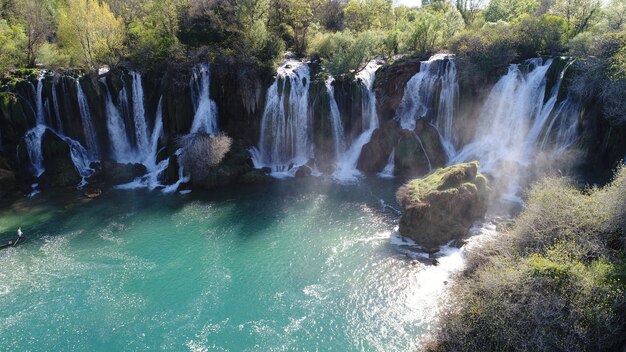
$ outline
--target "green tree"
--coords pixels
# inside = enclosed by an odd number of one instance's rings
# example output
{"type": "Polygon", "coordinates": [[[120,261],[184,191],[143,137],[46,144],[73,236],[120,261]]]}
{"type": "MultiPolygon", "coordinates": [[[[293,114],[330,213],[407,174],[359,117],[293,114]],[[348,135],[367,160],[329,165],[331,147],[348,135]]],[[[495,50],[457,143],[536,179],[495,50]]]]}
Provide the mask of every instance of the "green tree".
{"type": "Polygon", "coordinates": [[[346,27],[354,31],[360,32],[368,30],[373,30],[390,29],[393,24],[393,11],[392,2],[389,0],[350,0],[344,9],[345,22],[346,27]]]}
{"type": "Polygon", "coordinates": [[[604,12],[604,16],[606,19],[609,30],[614,31],[621,31],[626,23],[626,0],[613,0],[607,7],[604,12]]]}
{"type": "Polygon", "coordinates": [[[309,32],[310,28],[316,23],[316,14],[322,7],[324,0],[272,0],[271,6],[272,18],[272,23],[275,28],[282,28],[286,29],[285,36],[288,36],[294,50],[298,54],[304,54],[306,51],[309,32]]]}
{"type": "Polygon", "coordinates": [[[443,17],[440,13],[436,13],[429,11],[421,10],[423,11],[418,11],[416,19],[412,22],[411,22],[406,43],[406,49],[414,52],[419,56],[423,56],[432,54],[440,43],[442,39],[445,26],[443,17]]]}
{"type": "Polygon", "coordinates": [[[319,56],[325,69],[335,77],[347,76],[352,78],[357,73],[364,68],[367,63],[377,54],[381,52],[384,39],[382,32],[370,31],[356,33],[349,30],[340,32],[320,34],[313,39],[309,54],[315,56],[319,56]]]}
{"type": "Polygon", "coordinates": [[[27,39],[23,27],[19,25],[9,25],[6,20],[0,18],[0,71],[2,71],[19,66],[24,62],[25,56],[24,56],[27,39]]]}
{"type": "Polygon", "coordinates": [[[538,10],[540,5],[538,0],[491,0],[484,12],[485,21],[496,22],[502,20],[509,21],[525,14],[533,14],[538,10]]]}
{"type": "Polygon", "coordinates": [[[597,22],[601,8],[601,0],[556,0],[552,8],[552,13],[565,18],[570,33],[570,37],[573,37],[580,33],[585,31],[597,22]]]}
{"type": "Polygon", "coordinates": [[[567,30],[567,25],[564,19],[560,17],[551,15],[546,15],[535,17],[525,15],[519,21],[516,26],[518,45],[518,51],[522,57],[529,57],[541,53],[552,55],[558,54],[564,49],[567,30]]]}
{"type": "Polygon", "coordinates": [[[466,25],[469,26],[473,24],[481,8],[482,4],[482,0],[454,0],[455,5],[457,9],[461,15],[466,25]]]}
{"type": "Polygon", "coordinates": [[[68,0],[66,6],[60,9],[58,19],[58,31],[59,41],[62,46],[74,59],[82,61],[83,65],[95,70],[101,63],[114,64],[119,57],[123,48],[125,33],[123,24],[121,19],[114,16],[106,2],[100,3],[96,0],[68,0]]]}
{"type": "Polygon", "coordinates": [[[19,21],[24,27],[27,39],[26,50],[26,62],[29,67],[35,67],[38,53],[42,45],[47,42],[48,37],[53,33],[53,27],[50,4],[47,0],[14,0],[14,4],[15,14],[19,21]]]}

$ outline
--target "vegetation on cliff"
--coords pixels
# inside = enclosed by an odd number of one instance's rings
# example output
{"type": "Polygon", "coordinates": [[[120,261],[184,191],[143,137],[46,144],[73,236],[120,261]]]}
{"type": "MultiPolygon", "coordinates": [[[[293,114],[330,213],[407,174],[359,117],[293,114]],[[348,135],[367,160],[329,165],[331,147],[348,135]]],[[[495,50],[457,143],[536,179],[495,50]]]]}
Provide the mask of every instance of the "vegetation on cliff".
{"type": "Polygon", "coordinates": [[[524,351],[528,350],[595,351],[616,350],[623,347],[626,337],[626,171],[623,167],[617,171],[614,181],[605,187],[579,189],[570,180],[563,178],[550,178],[536,184],[529,193],[527,207],[508,231],[494,238],[471,253],[465,271],[457,278],[449,298],[450,305],[446,308],[431,342],[425,348],[430,351],[524,351]]]}

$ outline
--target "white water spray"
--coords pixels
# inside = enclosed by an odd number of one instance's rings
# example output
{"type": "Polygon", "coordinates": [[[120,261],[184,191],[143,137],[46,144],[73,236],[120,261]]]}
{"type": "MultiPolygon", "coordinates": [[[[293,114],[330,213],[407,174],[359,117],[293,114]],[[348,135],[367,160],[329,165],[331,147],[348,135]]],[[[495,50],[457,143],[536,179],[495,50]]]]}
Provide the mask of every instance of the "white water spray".
{"type": "Polygon", "coordinates": [[[255,167],[271,167],[274,173],[282,173],[290,171],[290,166],[299,166],[304,164],[313,157],[312,124],[308,107],[308,97],[310,82],[310,71],[308,65],[299,61],[287,60],[278,70],[276,79],[270,88],[268,88],[265,109],[262,117],[260,138],[258,147],[251,150],[255,167]]]}
{"type": "Polygon", "coordinates": [[[342,123],[339,109],[335,98],[334,91],[334,87],[333,85],[334,79],[332,76],[327,79],[325,83],[330,104],[330,116],[331,124],[333,132],[333,137],[335,149],[335,158],[339,158],[340,154],[344,152],[345,146],[345,140],[344,131],[342,123]]]}
{"type": "Polygon", "coordinates": [[[136,151],[139,158],[143,159],[149,151],[149,141],[148,130],[145,115],[144,98],[141,74],[132,70],[131,74],[132,80],[132,96],[133,116],[136,145],[136,151]]]}
{"type": "Polygon", "coordinates": [[[361,82],[362,88],[362,120],[363,132],[356,138],[348,149],[339,159],[336,170],[332,177],[343,182],[351,182],[357,180],[361,174],[357,169],[358,160],[364,145],[370,142],[374,130],[379,127],[379,123],[376,108],[376,97],[373,88],[376,72],[381,65],[374,61],[368,63],[365,69],[358,73],[355,77],[361,82]]]}
{"type": "MultiPolygon", "coordinates": [[[[455,145],[455,137],[453,129],[453,120],[455,111],[458,104],[459,88],[457,77],[456,64],[451,56],[443,54],[433,56],[427,61],[421,62],[420,69],[406,84],[402,100],[397,110],[395,119],[400,122],[402,128],[410,131],[414,131],[418,120],[431,115],[436,111],[436,115],[430,117],[435,120],[433,125],[438,131],[442,145],[449,159],[456,154],[455,145]]],[[[423,147],[422,149],[427,159],[430,159],[423,147]]],[[[422,145],[421,139],[416,135],[419,144],[422,145]]]]}
{"type": "Polygon", "coordinates": [[[79,80],[76,80],[77,97],[80,113],[87,149],[89,153],[90,159],[95,160],[99,159],[99,149],[95,129],[92,122],[91,112],[90,111],[86,95],[85,95],[80,83],[79,80]]]}
{"type": "Polygon", "coordinates": [[[190,84],[192,96],[192,100],[195,111],[194,117],[190,133],[203,132],[214,136],[218,132],[217,119],[217,105],[210,97],[210,68],[208,64],[201,64],[193,68],[190,84]]]}

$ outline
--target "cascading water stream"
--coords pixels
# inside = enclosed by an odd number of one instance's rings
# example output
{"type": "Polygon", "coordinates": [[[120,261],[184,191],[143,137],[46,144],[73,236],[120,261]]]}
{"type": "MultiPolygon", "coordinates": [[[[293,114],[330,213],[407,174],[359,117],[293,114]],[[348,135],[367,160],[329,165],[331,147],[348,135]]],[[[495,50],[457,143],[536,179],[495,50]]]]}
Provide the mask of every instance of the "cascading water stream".
{"type": "Polygon", "coordinates": [[[571,97],[567,97],[567,99],[561,102],[557,108],[551,121],[546,130],[541,143],[541,150],[547,150],[548,143],[552,143],[552,151],[555,157],[562,155],[570,146],[574,144],[577,139],[578,133],[578,120],[580,116],[581,109],[580,104],[574,101],[571,97]],[[553,137],[553,141],[549,141],[551,137],[553,137]]]}
{"type": "MultiPolygon", "coordinates": [[[[189,178],[184,176],[182,166],[179,166],[179,178],[177,182],[171,185],[163,185],[160,179],[163,173],[169,166],[169,158],[166,158],[157,163],[157,156],[159,152],[158,145],[163,132],[163,97],[160,97],[156,113],[155,124],[154,128],[150,137],[150,143],[149,152],[143,163],[146,166],[147,172],[144,176],[138,178],[127,184],[119,185],[115,188],[122,189],[130,189],[147,188],[151,190],[158,188],[163,188],[162,193],[171,193],[176,191],[181,183],[189,182],[189,178]]],[[[174,154],[178,156],[183,151],[179,149],[174,154]]]]}
{"type": "Polygon", "coordinates": [[[553,60],[544,63],[539,59],[534,59],[528,63],[529,72],[525,75],[521,70],[520,65],[511,65],[507,74],[500,79],[492,90],[482,110],[473,142],[465,146],[452,162],[463,161],[478,158],[481,162],[481,168],[488,172],[496,168],[497,164],[506,161],[516,162],[522,165],[528,165],[532,150],[525,146],[535,144],[526,141],[529,137],[534,140],[534,136],[530,133],[534,121],[541,120],[546,84],[546,74],[553,60]]]}
{"type": "Polygon", "coordinates": [[[333,176],[337,180],[345,182],[355,181],[361,174],[357,169],[357,165],[363,146],[370,141],[374,130],[378,128],[379,124],[376,108],[376,98],[373,87],[376,72],[381,65],[374,61],[368,63],[365,69],[358,73],[355,77],[361,82],[362,90],[362,120],[363,132],[356,138],[348,149],[339,159],[336,170],[333,176]]]}
{"type": "MultiPolygon", "coordinates": [[[[455,61],[448,55],[438,54],[425,61],[421,62],[420,69],[407,83],[401,102],[396,113],[395,119],[400,122],[402,128],[414,132],[418,120],[427,117],[432,110],[436,109],[435,123],[433,125],[438,131],[442,145],[449,159],[453,158],[456,153],[455,146],[455,138],[453,130],[453,121],[455,109],[458,104],[459,88],[455,61]],[[438,91],[440,96],[435,96],[438,91]],[[438,97],[438,103],[435,102],[438,97]]],[[[432,169],[429,158],[418,135],[414,134],[429,163],[429,169],[432,169]]]]}
{"type": "Polygon", "coordinates": [[[395,148],[390,155],[388,159],[387,165],[385,167],[381,172],[377,174],[379,177],[386,178],[392,178],[394,177],[395,165],[395,148]]]}
{"type": "Polygon", "coordinates": [[[333,131],[333,137],[335,149],[335,158],[338,159],[340,155],[344,152],[345,148],[345,140],[344,131],[342,123],[338,106],[335,98],[334,91],[334,85],[333,87],[334,78],[330,77],[325,81],[327,92],[329,97],[330,107],[330,115],[331,123],[333,131]]]}
{"type": "Polygon", "coordinates": [[[137,159],[140,160],[145,158],[149,152],[149,142],[148,129],[145,117],[144,98],[141,74],[131,70],[132,84],[132,105],[135,136],[137,159]]]}
{"type": "Polygon", "coordinates": [[[32,166],[34,171],[34,176],[37,178],[43,174],[45,170],[43,164],[43,156],[41,142],[43,135],[47,129],[44,125],[39,125],[34,128],[30,130],[24,135],[24,139],[28,155],[32,166]]]}
{"type": "Polygon", "coordinates": [[[455,60],[448,59],[445,65],[444,71],[441,77],[441,88],[439,98],[438,111],[436,121],[436,127],[440,137],[443,146],[449,160],[456,154],[456,137],[453,128],[454,114],[458,107],[459,93],[459,85],[457,77],[457,72],[455,60]]]}
{"type": "MultiPolygon", "coordinates": [[[[119,162],[132,162],[134,159],[131,146],[127,136],[127,129],[119,110],[113,102],[111,94],[104,79],[100,79],[102,84],[105,97],[105,108],[107,119],[107,129],[110,141],[111,155],[112,159],[119,162]]],[[[120,92],[120,101],[123,95],[120,92]]]]}
{"type": "Polygon", "coordinates": [[[28,155],[36,178],[40,177],[45,171],[43,163],[42,139],[47,130],[53,133],[62,140],[67,143],[70,149],[70,156],[76,170],[82,178],[79,188],[86,184],[88,178],[94,171],[90,166],[92,161],[83,146],[78,142],[69,137],[57,133],[45,125],[40,124],[26,133],[24,139],[28,155]]]}
{"type": "Polygon", "coordinates": [[[35,95],[36,102],[36,121],[37,125],[45,125],[45,113],[43,99],[43,86],[44,86],[43,82],[45,74],[45,71],[42,71],[39,76],[36,91],[36,97],[35,95]]]}
{"type": "Polygon", "coordinates": [[[97,160],[99,157],[99,149],[95,129],[93,125],[92,120],[91,114],[86,95],[85,95],[80,83],[78,79],[76,81],[77,99],[80,112],[81,120],[85,137],[86,146],[91,160],[97,160]]]}
{"type": "Polygon", "coordinates": [[[207,64],[201,64],[193,68],[192,75],[190,83],[192,100],[195,111],[194,117],[190,133],[203,132],[214,136],[218,131],[217,120],[217,105],[210,97],[210,66],[207,64]]]}
{"type": "Polygon", "coordinates": [[[54,113],[56,118],[57,130],[59,133],[63,134],[63,125],[61,117],[57,93],[56,83],[53,80],[52,91],[52,100],[54,109],[54,113]]]}
{"type": "MultiPolygon", "coordinates": [[[[547,82],[547,74],[553,60],[532,59],[521,65],[511,65],[507,74],[497,82],[486,101],[482,110],[473,142],[465,146],[450,163],[454,163],[478,159],[481,163],[481,170],[496,176],[503,197],[517,202],[521,201],[518,195],[529,168],[535,160],[537,150],[549,134],[555,121],[563,119],[565,122],[563,132],[573,125],[566,117],[559,117],[569,102],[565,101],[555,110],[562,72],[548,98],[544,101],[547,82]],[[544,140],[540,143],[541,132],[546,130],[544,140]],[[550,116],[554,116],[550,125],[546,126],[550,116]]],[[[568,141],[558,142],[566,148],[567,142],[575,137],[575,126],[573,135],[567,134],[568,141]]],[[[574,112],[565,114],[577,116],[574,112]]]]}
{"type": "Polygon", "coordinates": [[[268,89],[265,109],[263,114],[258,148],[252,148],[251,153],[256,168],[270,167],[274,173],[282,173],[296,169],[289,167],[303,165],[313,157],[312,126],[308,106],[308,97],[310,82],[310,71],[308,65],[299,61],[288,60],[279,67],[275,81],[268,89]]]}

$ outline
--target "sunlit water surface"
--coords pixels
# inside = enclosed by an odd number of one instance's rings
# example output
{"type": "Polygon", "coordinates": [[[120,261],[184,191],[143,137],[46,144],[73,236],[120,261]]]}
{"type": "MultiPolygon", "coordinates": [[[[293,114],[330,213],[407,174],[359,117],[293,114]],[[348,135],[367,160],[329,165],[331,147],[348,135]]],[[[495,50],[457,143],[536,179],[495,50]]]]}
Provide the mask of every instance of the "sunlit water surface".
{"type": "Polygon", "coordinates": [[[461,265],[459,252],[452,250],[436,267],[423,265],[407,257],[398,245],[400,238],[392,233],[397,224],[397,215],[380,204],[395,204],[393,192],[398,186],[391,181],[376,181],[355,186],[334,184],[326,180],[285,180],[271,186],[165,196],[157,192],[115,190],[93,201],[79,200],[73,195],[64,200],[43,194],[31,200],[24,199],[0,211],[0,231],[5,239],[20,225],[30,240],[23,245],[0,252],[0,351],[113,351],[117,350],[222,351],[414,351],[436,313],[436,303],[450,272],[461,265]]]}

